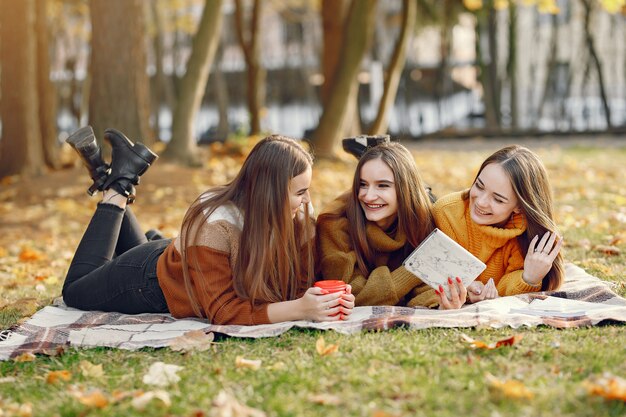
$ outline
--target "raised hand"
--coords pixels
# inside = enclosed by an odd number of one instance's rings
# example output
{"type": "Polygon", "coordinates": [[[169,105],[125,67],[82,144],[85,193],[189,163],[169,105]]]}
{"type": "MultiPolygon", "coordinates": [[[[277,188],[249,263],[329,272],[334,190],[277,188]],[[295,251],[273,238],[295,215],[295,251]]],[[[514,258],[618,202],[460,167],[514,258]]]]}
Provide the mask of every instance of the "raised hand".
{"type": "Polygon", "coordinates": [[[541,238],[537,235],[531,240],[524,262],[524,270],[522,278],[528,285],[539,286],[546,275],[550,270],[554,261],[558,254],[563,244],[563,239],[554,232],[547,231],[541,238]]]}

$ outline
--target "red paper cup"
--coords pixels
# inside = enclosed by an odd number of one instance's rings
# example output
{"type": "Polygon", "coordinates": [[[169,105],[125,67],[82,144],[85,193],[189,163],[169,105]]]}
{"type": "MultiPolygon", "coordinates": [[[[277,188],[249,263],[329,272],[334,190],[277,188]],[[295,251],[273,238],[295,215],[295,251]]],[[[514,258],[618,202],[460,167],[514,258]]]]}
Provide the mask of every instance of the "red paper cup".
{"type": "Polygon", "coordinates": [[[340,280],[323,280],[315,283],[314,286],[324,289],[330,293],[339,292],[346,292],[346,283],[340,280]]]}
{"type": "MultiPolygon", "coordinates": [[[[320,288],[329,292],[329,293],[333,293],[340,292],[345,293],[347,284],[340,280],[323,280],[315,283],[314,286],[320,288]]],[[[340,318],[343,320],[345,316],[340,313],[336,313],[335,315],[340,315],[340,318]]]]}

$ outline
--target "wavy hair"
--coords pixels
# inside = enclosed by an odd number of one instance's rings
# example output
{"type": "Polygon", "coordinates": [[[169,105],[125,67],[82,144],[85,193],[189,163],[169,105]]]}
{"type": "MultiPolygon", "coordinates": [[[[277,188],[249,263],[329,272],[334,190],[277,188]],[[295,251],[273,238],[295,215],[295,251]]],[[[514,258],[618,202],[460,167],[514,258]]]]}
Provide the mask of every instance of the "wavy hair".
{"type": "MultiPolygon", "coordinates": [[[[507,174],[519,203],[520,209],[526,220],[527,226],[526,231],[517,238],[523,254],[527,253],[530,242],[534,236],[542,236],[548,231],[558,234],[558,228],[554,219],[553,196],[548,177],[547,170],[537,155],[527,148],[519,145],[511,145],[496,151],[483,162],[474,180],[473,185],[482,171],[486,166],[495,163],[499,164],[507,174]]],[[[543,280],[541,289],[545,291],[558,289],[564,280],[564,261],[560,252],[555,259],[551,269],[543,280]]],[[[469,189],[462,194],[464,199],[469,199],[469,189]]]]}
{"type": "Polygon", "coordinates": [[[201,317],[200,305],[194,291],[189,273],[190,261],[193,267],[200,271],[197,258],[189,259],[188,248],[195,244],[200,228],[218,207],[232,202],[243,214],[243,227],[237,259],[233,269],[233,285],[238,296],[252,301],[279,302],[296,298],[301,277],[306,276],[310,287],[314,275],[312,238],[313,232],[308,205],[304,205],[304,215],[293,218],[289,202],[289,187],[291,179],[305,172],[313,163],[312,156],[295,140],[281,135],[271,135],[258,142],[250,152],[237,175],[230,183],[207,190],[191,205],[184,218],[181,230],[181,249],[185,287],[195,314],[201,317]]]}
{"type": "Polygon", "coordinates": [[[390,168],[393,173],[398,204],[397,229],[405,234],[407,240],[404,250],[407,256],[434,228],[434,219],[432,213],[432,204],[429,198],[413,157],[406,147],[397,142],[390,142],[378,145],[367,150],[360,159],[356,168],[351,191],[342,196],[346,199],[345,214],[348,221],[351,244],[355,251],[359,270],[367,276],[375,266],[375,259],[376,253],[368,242],[366,231],[367,221],[358,197],[361,180],[361,169],[368,162],[379,158],[390,168]]]}

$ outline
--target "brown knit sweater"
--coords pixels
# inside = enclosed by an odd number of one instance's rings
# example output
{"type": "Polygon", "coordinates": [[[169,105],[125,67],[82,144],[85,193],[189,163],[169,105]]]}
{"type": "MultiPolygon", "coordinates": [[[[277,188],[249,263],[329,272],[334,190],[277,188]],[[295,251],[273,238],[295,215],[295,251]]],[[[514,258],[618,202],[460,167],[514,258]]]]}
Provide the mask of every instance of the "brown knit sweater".
{"type": "MultiPolygon", "coordinates": [[[[201,227],[195,244],[187,248],[190,275],[194,291],[200,305],[204,318],[209,318],[213,324],[228,324],[251,325],[269,323],[267,308],[270,303],[257,301],[254,305],[250,300],[238,297],[233,286],[233,267],[236,263],[240,244],[241,232],[243,228],[243,217],[239,209],[234,204],[227,204],[216,209],[201,227]],[[194,259],[198,259],[198,269],[195,265],[194,259]]],[[[181,240],[177,237],[166,249],[159,259],[157,266],[157,275],[160,286],[163,291],[170,313],[178,318],[195,316],[184,285],[180,248],[181,240]]],[[[300,284],[299,297],[306,289],[306,276],[300,284]]]]}
{"type": "Polygon", "coordinates": [[[536,291],[537,289],[525,283],[522,278],[524,258],[516,237],[520,235],[526,230],[526,220],[522,214],[514,214],[503,228],[480,225],[473,222],[470,216],[469,205],[469,200],[462,200],[462,192],[457,192],[440,198],[434,205],[433,212],[437,227],[486,264],[486,269],[477,279],[484,283],[493,278],[500,296],[505,296],[536,291]]]}
{"type": "MultiPolygon", "coordinates": [[[[356,299],[356,305],[401,305],[412,304],[409,298],[419,296],[430,288],[401,265],[405,258],[413,249],[406,241],[406,236],[401,231],[386,233],[374,223],[368,222],[366,232],[369,243],[376,252],[374,268],[366,276],[358,269],[355,251],[350,241],[348,220],[345,215],[345,199],[341,197],[336,200],[318,217],[316,234],[318,241],[318,259],[320,259],[322,279],[338,279],[350,284],[356,299]]],[[[436,302],[435,295],[432,291],[431,304],[436,302]]]]}

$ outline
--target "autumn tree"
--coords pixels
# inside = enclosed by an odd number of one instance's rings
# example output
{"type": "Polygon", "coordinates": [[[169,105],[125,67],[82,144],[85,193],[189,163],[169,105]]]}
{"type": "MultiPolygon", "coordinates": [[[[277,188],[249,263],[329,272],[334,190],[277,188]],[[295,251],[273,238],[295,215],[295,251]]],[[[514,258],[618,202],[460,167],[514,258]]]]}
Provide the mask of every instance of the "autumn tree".
{"type": "Polygon", "coordinates": [[[246,68],[247,81],[246,85],[247,103],[248,109],[250,116],[250,134],[255,135],[261,133],[261,111],[264,106],[265,98],[265,82],[266,70],[261,66],[260,55],[260,34],[259,30],[262,13],[262,0],[253,0],[252,8],[250,12],[250,19],[245,18],[245,7],[241,0],[235,0],[235,23],[236,31],[239,43],[243,52],[246,68]]]}
{"type": "Polygon", "coordinates": [[[358,90],[357,76],[364,56],[370,44],[373,33],[376,4],[376,0],[358,0],[351,3],[345,26],[345,33],[342,44],[338,65],[331,84],[330,93],[325,104],[319,124],[313,135],[312,140],[316,155],[320,157],[332,157],[341,136],[344,121],[350,103],[354,101],[358,90]]]}
{"type": "Polygon", "coordinates": [[[0,104],[0,118],[2,122],[2,137],[0,141],[0,177],[16,174],[33,175],[42,173],[44,166],[44,155],[42,151],[37,84],[37,41],[35,33],[36,11],[36,0],[0,0],[0,60],[2,67],[0,86],[1,97],[0,104]]]}
{"type": "Polygon", "coordinates": [[[172,130],[172,138],[162,156],[187,165],[198,164],[196,140],[194,134],[193,123],[201,104],[207,84],[210,68],[219,42],[222,22],[222,0],[206,0],[198,28],[192,43],[192,51],[187,64],[186,72],[180,83],[180,89],[174,112],[172,130]]]}
{"type": "Polygon", "coordinates": [[[402,0],[402,19],[401,26],[387,70],[385,78],[383,94],[379,104],[376,118],[370,130],[370,134],[375,135],[381,135],[387,133],[389,114],[393,107],[395,100],[401,75],[406,61],[406,51],[408,42],[413,29],[416,16],[417,4],[415,0],[402,0]]]}
{"type": "Polygon", "coordinates": [[[97,137],[101,137],[105,129],[111,127],[123,131],[130,139],[150,143],[154,139],[149,127],[150,104],[148,76],[146,70],[147,61],[146,50],[145,3],[141,0],[90,0],[90,6],[92,29],[92,48],[90,68],[92,75],[92,81],[89,102],[89,122],[93,127],[97,137]]]}

